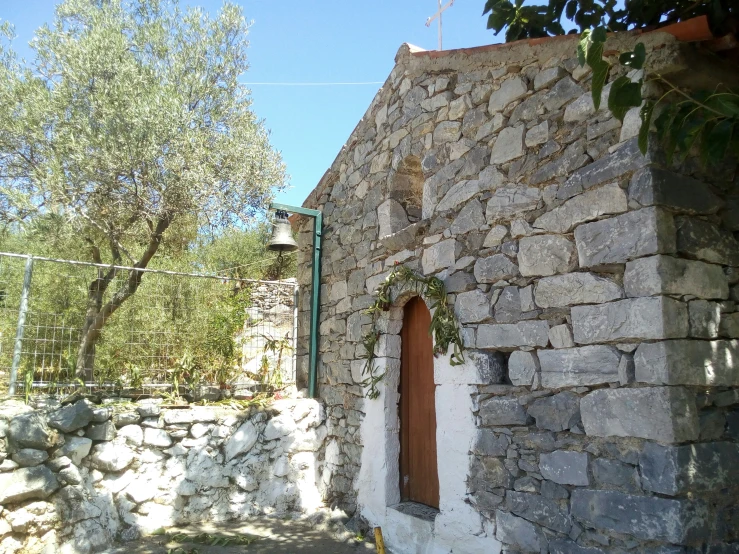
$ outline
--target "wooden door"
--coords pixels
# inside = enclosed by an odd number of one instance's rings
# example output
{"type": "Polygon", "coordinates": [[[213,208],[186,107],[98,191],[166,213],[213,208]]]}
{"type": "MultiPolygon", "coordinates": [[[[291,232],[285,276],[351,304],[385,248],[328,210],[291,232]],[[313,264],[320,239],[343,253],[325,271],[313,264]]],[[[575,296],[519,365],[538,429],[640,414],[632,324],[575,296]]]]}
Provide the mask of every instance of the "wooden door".
{"type": "Polygon", "coordinates": [[[433,364],[433,343],[428,331],[432,317],[422,298],[415,297],[405,305],[403,325],[401,333],[402,344],[400,390],[400,480],[401,500],[416,502],[437,508],[439,507],[439,488],[437,466],[436,431],[435,390],[433,364]]]}

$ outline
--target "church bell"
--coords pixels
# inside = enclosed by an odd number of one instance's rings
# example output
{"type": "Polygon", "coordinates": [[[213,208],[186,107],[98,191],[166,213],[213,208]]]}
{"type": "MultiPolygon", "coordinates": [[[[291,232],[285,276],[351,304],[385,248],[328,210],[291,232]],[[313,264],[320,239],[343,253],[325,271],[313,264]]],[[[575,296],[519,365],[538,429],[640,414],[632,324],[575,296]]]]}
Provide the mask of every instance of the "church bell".
{"type": "Polygon", "coordinates": [[[267,245],[268,250],[280,252],[291,252],[297,250],[298,246],[292,235],[291,225],[289,221],[287,212],[278,209],[275,215],[272,232],[272,236],[267,245]]]}

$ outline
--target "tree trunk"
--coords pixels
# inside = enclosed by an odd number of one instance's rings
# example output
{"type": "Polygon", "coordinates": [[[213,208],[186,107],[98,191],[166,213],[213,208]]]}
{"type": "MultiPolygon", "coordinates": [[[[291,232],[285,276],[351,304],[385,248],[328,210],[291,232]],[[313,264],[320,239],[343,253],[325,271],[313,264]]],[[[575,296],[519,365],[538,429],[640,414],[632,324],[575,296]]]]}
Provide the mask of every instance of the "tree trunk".
{"type": "Polygon", "coordinates": [[[100,269],[97,279],[91,283],[88,293],[88,308],[82,330],[76,365],[76,372],[78,377],[86,381],[92,381],[94,377],[95,347],[105,324],[115,311],[129,298],[135,293],[140,285],[144,272],[136,269],[145,269],[158,249],[164,232],[171,223],[171,218],[163,217],[158,222],[151,236],[147,249],[139,261],[134,264],[135,269],[129,270],[129,275],[122,286],[107,303],[103,304],[103,296],[110,283],[120,270],[110,269],[104,278],[100,269]]]}

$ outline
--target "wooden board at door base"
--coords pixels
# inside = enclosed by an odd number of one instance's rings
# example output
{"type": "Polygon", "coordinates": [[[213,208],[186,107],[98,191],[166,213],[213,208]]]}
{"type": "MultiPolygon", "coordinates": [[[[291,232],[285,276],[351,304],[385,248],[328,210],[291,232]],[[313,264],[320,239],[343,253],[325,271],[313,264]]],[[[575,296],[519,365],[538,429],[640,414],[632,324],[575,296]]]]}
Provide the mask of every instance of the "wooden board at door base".
{"type": "Polygon", "coordinates": [[[401,336],[402,344],[400,390],[400,483],[401,501],[421,503],[435,508],[439,508],[439,487],[437,465],[435,397],[433,343],[429,331],[431,315],[423,300],[416,296],[405,305],[401,336]]]}

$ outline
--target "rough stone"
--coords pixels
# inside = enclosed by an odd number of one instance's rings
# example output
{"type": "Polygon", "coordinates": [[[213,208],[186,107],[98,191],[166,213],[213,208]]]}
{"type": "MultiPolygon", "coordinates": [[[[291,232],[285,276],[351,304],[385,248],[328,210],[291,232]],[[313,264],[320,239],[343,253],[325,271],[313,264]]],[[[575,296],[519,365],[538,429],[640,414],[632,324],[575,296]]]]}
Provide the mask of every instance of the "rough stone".
{"type": "Polygon", "coordinates": [[[479,193],[481,182],[478,180],[463,180],[453,185],[437,205],[435,211],[441,213],[451,210],[457,209],[460,205],[469,200],[479,193]]]}
{"type": "Polygon", "coordinates": [[[154,446],[162,448],[169,448],[172,444],[172,440],[166,431],[159,429],[147,428],[143,430],[143,443],[146,445],[154,446]]]}
{"type": "Polygon", "coordinates": [[[450,227],[451,235],[461,235],[480,228],[485,222],[485,218],[482,206],[478,200],[471,200],[461,210],[450,227]]]}
{"type": "Polygon", "coordinates": [[[524,96],[527,92],[527,87],[520,77],[515,76],[502,82],[499,89],[491,93],[488,105],[488,110],[491,115],[501,111],[512,102],[524,96]]]}
{"type": "Polygon", "coordinates": [[[490,300],[487,295],[478,289],[458,294],[455,301],[455,312],[460,323],[471,323],[483,321],[487,319],[491,316],[491,311],[490,300]]]}
{"type": "Polygon", "coordinates": [[[549,137],[549,125],[548,121],[543,121],[543,122],[531,128],[526,132],[525,139],[525,143],[527,147],[531,147],[546,143],[549,137]]]}
{"type": "Polygon", "coordinates": [[[537,188],[507,187],[502,187],[495,190],[492,196],[488,201],[486,209],[486,218],[488,223],[494,223],[502,219],[509,219],[522,213],[536,209],[541,200],[541,191],[537,188]]]}
{"type": "Polygon", "coordinates": [[[504,434],[496,435],[491,429],[480,429],[473,451],[478,455],[492,457],[501,457],[505,456],[511,440],[504,434]]]}
{"type": "Polygon", "coordinates": [[[676,249],[676,238],[674,222],[672,216],[660,208],[646,208],[611,218],[581,225],[575,229],[575,238],[581,267],[590,267],[614,263],[624,263],[634,258],[663,253],[674,253],[676,249]],[[639,229],[638,233],[633,231],[639,229]]]}
{"type": "Polygon", "coordinates": [[[207,407],[194,406],[186,410],[180,409],[166,410],[163,415],[163,420],[166,425],[186,424],[212,422],[217,421],[217,415],[214,409],[207,407]]]}
{"type": "Polygon", "coordinates": [[[593,461],[592,466],[593,477],[597,485],[602,488],[611,489],[613,488],[624,489],[630,492],[637,492],[641,491],[639,474],[634,466],[620,462],[616,460],[602,458],[593,461]]]}
{"type": "Polygon", "coordinates": [[[568,75],[567,73],[561,66],[556,66],[539,71],[534,78],[534,89],[537,91],[547,87],[556,81],[568,75]]]}
{"type": "Polygon", "coordinates": [[[636,172],[632,177],[629,187],[629,199],[636,202],[642,206],[662,206],[678,212],[693,214],[714,214],[724,205],[723,201],[705,184],[695,179],[658,168],[654,167],[646,167],[636,172]]]}
{"type": "Polygon", "coordinates": [[[88,455],[92,447],[92,440],[86,437],[66,436],[64,445],[61,447],[54,453],[54,457],[68,457],[74,464],[79,465],[84,457],[88,455]]]}
{"type": "Polygon", "coordinates": [[[739,341],[729,340],[706,341],[700,340],[671,340],[657,343],[643,343],[637,349],[634,357],[636,381],[661,385],[739,386],[739,341]]]}
{"type": "Polygon", "coordinates": [[[135,453],[125,445],[108,442],[103,442],[94,447],[90,456],[92,466],[102,471],[109,472],[119,472],[127,468],[133,461],[135,457],[135,453]]]}
{"type": "Polygon", "coordinates": [[[567,103],[583,94],[583,89],[578,86],[568,75],[557,82],[544,97],[541,103],[546,110],[550,112],[558,110],[567,103]]]}
{"type": "Polygon", "coordinates": [[[86,426],[93,420],[93,406],[87,399],[83,399],[71,404],[63,407],[51,415],[49,419],[49,426],[65,433],[71,432],[86,426]]]}
{"type": "Polygon", "coordinates": [[[31,448],[45,450],[53,446],[55,439],[55,432],[51,431],[47,425],[45,418],[39,412],[30,412],[13,418],[10,422],[7,433],[8,437],[16,444],[21,447],[31,448]]]}
{"type": "Polygon", "coordinates": [[[501,164],[517,158],[523,155],[524,151],[524,145],[523,140],[525,127],[523,125],[516,127],[506,127],[501,130],[491,151],[490,160],[491,165],[501,164]]]}
{"type": "Polygon", "coordinates": [[[483,248],[489,248],[495,246],[500,245],[508,233],[508,229],[502,225],[496,225],[490,230],[485,239],[483,243],[483,248]]]}
{"type": "Polygon", "coordinates": [[[33,449],[20,449],[13,453],[12,458],[20,467],[30,467],[37,466],[47,460],[49,456],[46,451],[33,449]]]}
{"type": "Polygon", "coordinates": [[[522,319],[522,311],[520,293],[518,287],[511,286],[504,287],[495,304],[494,316],[497,323],[507,323],[516,322],[522,319]]]}
{"type": "Polygon", "coordinates": [[[506,495],[506,507],[513,513],[528,520],[558,532],[566,534],[570,531],[571,525],[570,519],[566,512],[555,502],[539,495],[527,493],[508,491],[506,495]]]}
{"type": "Polygon", "coordinates": [[[574,342],[571,329],[567,324],[560,324],[550,328],[549,333],[549,341],[553,348],[570,348],[574,346],[574,342]]]}
{"type": "Polygon", "coordinates": [[[541,476],[558,484],[582,486],[588,486],[590,483],[588,475],[588,455],[585,453],[561,450],[548,453],[541,453],[539,465],[541,476]]]}
{"type": "Polygon", "coordinates": [[[677,231],[677,252],[711,263],[734,266],[739,266],[739,243],[730,232],[704,220],[686,217],[680,217],[675,220],[677,231]]]}
{"type": "Polygon", "coordinates": [[[577,267],[577,258],[574,244],[564,237],[555,235],[539,235],[520,239],[518,258],[520,272],[524,276],[545,276],[572,271],[577,267]]]}
{"type": "Polygon", "coordinates": [[[539,363],[536,354],[531,352],[515,351],[510,356],[508,364],[508,374],[512,384],[516,386],[531,386],[536,372],[539,368],[539,363]]]}
{"type": "Polygon", "coordinates": [[[228,440],[224,447],[224,453],[226,461],[230,461],[237,456],[244,454],[250,451],[256,443],[259,435],[259,431],[252,421],[247,421],[240,426],[228,440]]]}
{"type": "Polygon", "coordinates": [[[721,307],[719,303],[702,300],[693,300],[688,303],[688,309],[690,332],[690,337],[709,339],[718,338],[721,319],[721,307]]]}
{"type": "Polygon", "coordinates": [[[531,404],[528,409],[528,414],[536,420],[536,425],[538,428],[556,432],[565,431],[576,425],[580,422],[580,399],[575,393],[568,391],[564,391],[552,396],[538,399],[531,404]]]}
{"type": "Polygon", "coordinates": [[[612,281],[592,274],[581,272],[541,278],[537,283],[535,289],[536,304],[543,308],[562,307],[583,304],[601,304],[623,298],[623,292],[620,286],[612,281]]]}
{"type": "Polygon", "coordinates": [[[708,534],[709,527],[708,514],[704,505],[695,499],[673,500],[664,498],[631,495],[615,491],[602,491],[579,489],[572,492],[572,516],[590,527],[610,530],[631,535],[637,538],[647,540],[659,540],[677,544],[691,543],[705,539],[708,534]]]}
{"type": "Polygon", "coordinates": [[[11,473],[0,474],[0,503],[3,505],[10,503],[34,499],[45,499],[60,487],[55,475],[46,467],[41,465],[36,467],[24,468],[19,469],[11,473]]]}
{"type": "Polygon", "coordinates": [[[478,258],[474,266],[474,275],[478,283],[494,283],[503,280],[515,277],[519,275],[519,269],[508,257],[503,254],[497,254],[483,258],[478,258]]]}
{"type": "Polygon", "coordinates": [[[545,321],[523,321],[515,324],[482,325],[478,326],[476,345],[479,348],[499,348],[503,349],[518,348],[527,346],[532,347],[546,347],[548,343],[548,323],[545,321]]]}
{"type": "Polygon", "coordinates": [[[584,386],[614,382],[618,382],[621,354],[615,347],[609,346],[594,345],[582,347],[539,351],[539,356],[541,367],[541,382],[543,387],[555,389],[570,386],[584,386]]]}
{"type": "Polygon", "coordinates": [[[687,305],[668,297],[645,297],[618,301],[596,306],[576,306],[571,309],[574,339],[576,343],[585,344],[639,339],[652,340],[687,337],[688,331],[687,305]]]}
{"type": "Polygon", "coordinates": [[[433,141],[436,146],[447,142],[454,142],[460,139],[462,126],[461,122],[455,121],[441,121],[436,127],[433,132],[433,141]]]}
{"type": "Polygon", "coordinates": [[[669,443],[696,440],[699,435],[698,415],[694,397],[689,391],[680,387],[650,387],[652,388],[600,390],[592,392],[583,398],[580,403],[582,419],[586,434],[590,436],[615,436],[644,438],[669,443]]]}
{"type": "Polygon", "coordinates": [[[639,460],[643,489],[654,492],[674,496],[694,492],[715,491],[725,488],[728,483],[736,483],[739,478],[739,445],[729,442],[713,442],[682,446],[666,446],[649,442],[644,445],[639,460]]]}
{"type": "Polygon", "coordinates": [[[472,467],[471,476],[471,481],[479,483],[482,486],[493,488],[511,488],[513,485],[513,478],[502,460],[492,457],[485,457],[476,459],[472,467]]]}
{"type": "Polygon", "coordinates": [[[114,439],[116,435],[116,429],[112,421],[107,421],[100,424],[94,424],[89,426],[86,431],[85,436],[95,441],[109,441],[114,439]]]}
{"type": "Polygon", "coordinates": [[[628,210],[626,193],[616,184],[608,184],[597,189],[588,191],[573,198],[539,217],[533,224],[534,228],[554,233],[566,233],[579,224],[597,219],[604,215],[619,214],[628,210]]]}
{"type": "Polygon", "coordinates": [[[527,416],[526,412],[519,402],[514,398],[502,398],[495,397],[484,400],[480,404],[480,408],[479,412],[483,425],[497,426],[510,425],[525,425],[527,421],[527,416]]]}
{"type": "Polygon", "coordinates": [[[709,299],[727,299],[729,294],[728,280],[720,266],[692,260],[687,260],[663,255],[659,255],[631,261],[627,263],[624,278],[624,287],[627,295],[631,297],[659,295],[689,295],[709,299]]]}
{"type": "Polygon", "coordinates": [[[453,239],[448,239],[439,242],[425,249],[422,258],[422,264],[424,275],[430,275],[440,270],[453,266],[455,264],[458,245],[457,241],[453,239]]]}
{"type": "Polygon", "coordinates": [[[524,552],[529,552],[538,553],[546,549],[547,542],[542,532],[533,524],[506,511],[498,510],[496,513],[496,539],[503,543],[515,545],[520,550],[524,552]]]}
{"type": "Polygon", "coordinates": [[[117,435],[120,438],[124,438],[128,442],[136,446],[142,446],[144,439],[144,431],[140,426],[131,424],[133,425],[127,425],[120,428],[117,435]]]}

